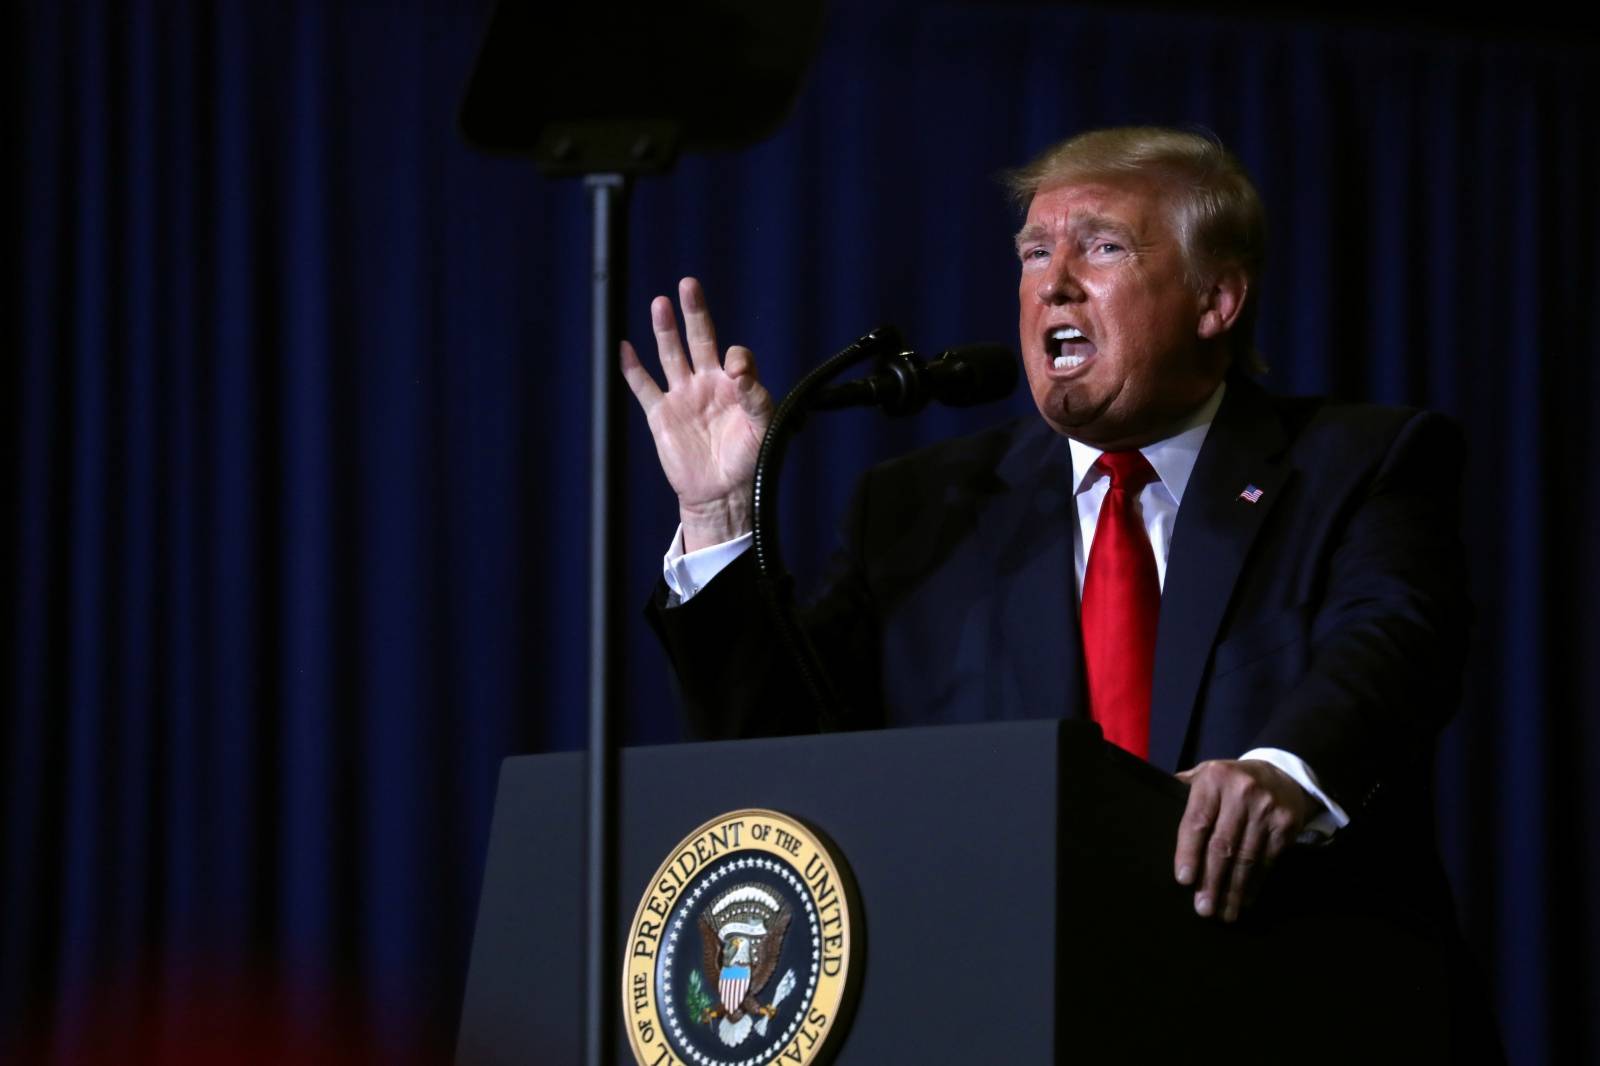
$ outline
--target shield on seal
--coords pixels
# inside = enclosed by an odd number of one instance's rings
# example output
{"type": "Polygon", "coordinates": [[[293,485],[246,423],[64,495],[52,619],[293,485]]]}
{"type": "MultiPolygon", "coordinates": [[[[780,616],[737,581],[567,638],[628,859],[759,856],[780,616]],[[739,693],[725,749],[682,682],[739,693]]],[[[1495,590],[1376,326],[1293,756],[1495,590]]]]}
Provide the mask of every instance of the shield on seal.
{"type": "Polygon", "coordinates": [[[750,983],[750,968],[746,966],[728,966],[721,970],[718,986],[720,1001],[725,1010],[730,1013],[737,1011],[744,998],[750,983]]]}

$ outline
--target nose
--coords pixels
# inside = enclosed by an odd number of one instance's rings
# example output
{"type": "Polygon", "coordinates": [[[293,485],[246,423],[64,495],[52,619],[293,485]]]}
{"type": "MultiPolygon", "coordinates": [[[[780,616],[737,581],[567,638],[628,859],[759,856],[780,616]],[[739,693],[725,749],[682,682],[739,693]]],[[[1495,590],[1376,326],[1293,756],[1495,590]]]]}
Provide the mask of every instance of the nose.
{"type": "Polygon", "coordinates": [[[1083,291],[1075,276],[1071,256],[1059,250],[1051,259],[1047,268],[1040,276],[1037,288],[1037,298],[1044,304],[1059,304],[1077,302],[1083,298],[1083,291]]]}

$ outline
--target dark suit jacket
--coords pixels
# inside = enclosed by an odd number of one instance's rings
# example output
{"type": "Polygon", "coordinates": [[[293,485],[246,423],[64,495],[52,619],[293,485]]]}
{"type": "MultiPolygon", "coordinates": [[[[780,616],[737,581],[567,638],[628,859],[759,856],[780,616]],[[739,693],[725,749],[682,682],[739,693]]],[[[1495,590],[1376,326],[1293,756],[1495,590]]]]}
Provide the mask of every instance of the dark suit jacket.
{"type": "MultiPolygon", "coordinates": [[[[1460,436],[1448,419],[1411,410],[1271,397],[1247,379],[1235,376],[1201,450],[1176,521],[1162,596],[1152,696],[1151,763],[1171,771],[1267,745],[1298,754],[1355,821],[1341,837],[1379,836],[1412,851],[1430,833],[1432,738],[1457,703],[1469,615],[1459,530],[1460,436]],[[1254,504],[1239,495],[1252,484],[1262,492],[1254,504]]],[[[1073,556],[1077,526],[1068,443],[1037,419],[1027,419],[975,436],[942,444],[871,470],[856,497],[836,573],[805,619],[850,712],[849,726],[871,727],[1086,714],[1073,556]]],[[[817,728],[805,692],[765,622],[749,553],[689,602],[668,608],[661,587],[651,613],[677,669],[693,724],[705,736],[783,734],[817,728]]]]}
{"type": "MultiPolygon", "coordinates": [[[[1463,441],[1451,421],[1419,411],[1271,397],[1250,381],[1235,377],[1206,438],[1177,515],[1162,596],[1152,698],[1151,763],[1171,772],[1266,745],[1299,754],[1353,819],[1328,846],[1286,855],[1249,917],[1252,923],[1310,918],[1313,929],[1350,930],[1414,949],[1385,948],[1379,965],[1399,966],[1423,988],[1446,987],[1450,1034],[1441,1062],[1502,1061],[1488,1007],[1456,928],[1451,897],[1433,846],[1433,738],[1458,701],[1469,617],[1458,521],[1463,441]],[[1252,484],[1262,492],[1254,504],[1239,495],[1252,484]]],[[[865,476],[848,520],[835,574],[804,620],[850,712],[846,726],[870,727],[1086,714],[1073,550],[1078,528],[1068,443],[1032,418],[892,461],[865,476]]],[[[777,641],[757,591],[751,552],[684,605],[669,608],[661,585],[649,612],[677,668],[696,731],[714,737],[803,732],[818,726],[805,689],[777,641]]],[[[1360,972],[1328,979],[1333,998],[1360,982],[1360,972]]]]}

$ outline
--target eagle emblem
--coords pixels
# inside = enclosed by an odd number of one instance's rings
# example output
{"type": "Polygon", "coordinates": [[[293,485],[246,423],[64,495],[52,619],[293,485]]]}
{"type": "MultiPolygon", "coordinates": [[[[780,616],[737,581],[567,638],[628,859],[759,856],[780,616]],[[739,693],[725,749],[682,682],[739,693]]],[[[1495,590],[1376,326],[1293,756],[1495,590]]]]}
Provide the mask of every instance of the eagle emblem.
{"type": "Polygon", "coordinates": [[[756,1066],[762,1062],[814,1066],[831,1058],[850,1020],[862,942],[853,917],[854,887],[842,862],[819,831],[780,811],[749,807],[724,813],[702,824],[672,850],[650,880],[635,914],[622,977],[623,1007],[633,1061],[642,1066],[672,1062],[703,1066],[756,1066]]]}
{"type": "Polygon", "coordinates": [[[719,1022],[717,1029],[725,1044],[735,1045],[743,1041],[753,1027],[764,1036],[767,1020],[777,1015],[777,1005],[794,986],[792,971],[781,981],[772,1000],[765,1004],[758,1001],[776,969],[792,915],[791,906],[764,884],[746,883],[731,887],[717,896],[699,916],[698,926],[702,940],[702,969],[706,985],[717,990],[717,1000],[702,1007],[698,1015],[703,1023],[719,1022]]]}

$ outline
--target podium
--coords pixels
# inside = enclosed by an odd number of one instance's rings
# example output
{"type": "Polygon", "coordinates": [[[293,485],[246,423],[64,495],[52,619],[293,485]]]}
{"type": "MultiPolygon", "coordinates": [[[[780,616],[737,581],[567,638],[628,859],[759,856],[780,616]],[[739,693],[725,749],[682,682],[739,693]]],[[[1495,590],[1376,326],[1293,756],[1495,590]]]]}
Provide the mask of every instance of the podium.
{"type": "MultiPolygon", "coordinates": [[[[1101,741],[1097,727],[1078,721],[1030,721],[637,748],[619,753],[618,945],[626,944],[633,910],[657,866],[689,831],[723,812],[750,807],[780,810],[830,837],[858,887],[861,953],[855,1010],[833,1060],[841,1066],[905,1063],[1102,1063],[1225,1060],[1231,1062],[1432,1062],[1448,1058],[1451,1001],[1448,951],[1384,910],[1357,853],[1335,844],[1291,849],[1244,920],[1228,926],[1193,915],[1191,891],[1173,881],[1173,849],[1187,786],[1101,741]]],[[[581,1054],[583,807],[582,754],[509,757],[502,768],[458,1040],[456,1066],[576,1063],[581,1054]]],[[[619,976],[616,1011],[618,1061],[629,1061],[619,976]]]]}

